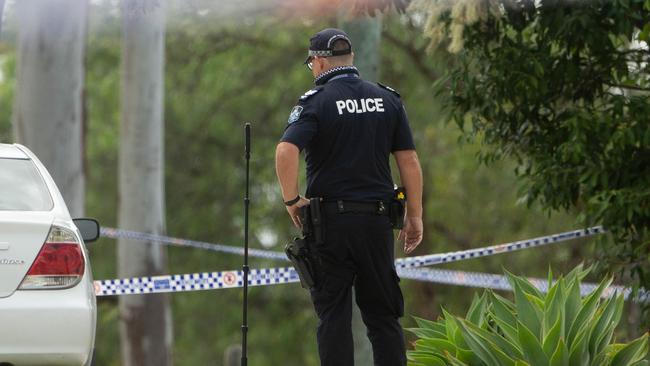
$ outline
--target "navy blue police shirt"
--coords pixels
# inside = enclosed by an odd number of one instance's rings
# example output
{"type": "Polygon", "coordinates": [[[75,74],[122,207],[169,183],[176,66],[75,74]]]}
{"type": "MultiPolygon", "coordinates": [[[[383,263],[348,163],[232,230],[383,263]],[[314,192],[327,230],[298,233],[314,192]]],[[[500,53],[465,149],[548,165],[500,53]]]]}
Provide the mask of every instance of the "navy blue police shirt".
{"type": "Polygon", "coordinates": [[[290,113],[288,124],[280,141],[295,144],[305,155],[307,178],[307,197],[321,197],[327,200],[372,201],[390,199],[394,191],[389,161],[390,153],[399,150],[411,150],[415,148],[406,113],[397,92],[388,87],[361,80],[355,67],[339,67],[319,76],[316,80],[317,87],[304,94],[290,113]]]}

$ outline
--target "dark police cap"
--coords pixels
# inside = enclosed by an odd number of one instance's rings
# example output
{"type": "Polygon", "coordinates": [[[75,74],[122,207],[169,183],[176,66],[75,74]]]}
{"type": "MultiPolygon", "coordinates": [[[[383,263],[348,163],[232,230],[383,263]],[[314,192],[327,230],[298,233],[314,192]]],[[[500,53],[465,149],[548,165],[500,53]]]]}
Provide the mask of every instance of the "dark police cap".
{"type": "Polygon", "coordinates": [[[327,28],[315,34],[310,40],[310,45],[307,58],[304,63],[308,63],[312,57],[325,57],[345,55],[351,53],[351,42],[347,34],[342,30],[334,28],[327,28]],[[339,40],[344,40],[350,46],[346,49],[340,50],[333,50],[333,44],[339,40]]]}

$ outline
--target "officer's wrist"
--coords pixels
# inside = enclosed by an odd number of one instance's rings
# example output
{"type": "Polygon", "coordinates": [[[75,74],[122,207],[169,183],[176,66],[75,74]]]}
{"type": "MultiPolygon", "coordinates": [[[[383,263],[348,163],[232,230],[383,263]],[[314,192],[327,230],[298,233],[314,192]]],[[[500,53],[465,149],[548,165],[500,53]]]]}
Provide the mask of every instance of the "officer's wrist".
{"type": "Polygon", "coordinates": [[[422,208],[420,207],[408,207],[407,205],[406,213],[406,217],[413,218],[422,218],[422,208]]]}
{"type": "Polygon", "coordinates": [[[298,202],[300,201],[300,195],[298,195],[294,198],[289,200],[285,200],[284,203],[285,205],[289,207],[294,205],[298,202]]]}

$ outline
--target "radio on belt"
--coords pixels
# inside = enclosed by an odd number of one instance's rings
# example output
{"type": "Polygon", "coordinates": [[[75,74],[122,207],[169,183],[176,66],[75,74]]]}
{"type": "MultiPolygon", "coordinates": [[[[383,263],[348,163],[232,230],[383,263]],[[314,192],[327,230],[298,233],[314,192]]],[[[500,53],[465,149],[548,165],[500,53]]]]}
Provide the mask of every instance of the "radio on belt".
{"type": "Polygon", "coordinates": [[[403,229],[405,212],[406,198],[406,191],[404,187],[394,187],[394,196],[391,201],[390,214],[390,218],[393,229],[399,230],[403,229]]]}

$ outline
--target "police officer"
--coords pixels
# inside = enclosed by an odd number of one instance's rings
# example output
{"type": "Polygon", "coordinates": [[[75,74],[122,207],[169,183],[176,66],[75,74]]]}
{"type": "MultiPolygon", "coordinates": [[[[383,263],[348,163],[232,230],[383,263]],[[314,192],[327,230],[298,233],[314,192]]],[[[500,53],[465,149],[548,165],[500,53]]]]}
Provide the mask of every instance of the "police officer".
{"type": "Polygon", "coordinates": [[[394,265],[393,236],[388,207],[394,195],[389,159],[390,153],[394,155],[407,196],[406,214],[399,239],[404,241],[404,251],[409,254],[422,240],[422,175],[406,114],[398,93],[390,87],[363,81],[354,65],[351,41],[345,32],[330,28],[319,32],[311,38],[306,64],[315,78],[316,87],[306,92],[291,111],[286,129],[276,150],[276,170],[287,210],[296,227],[301,227],[299,208],[309,204],[309,200],[299,195],[298,179],[299,153],[304,150],[307,174],[306,198],[322,197],[324,239],[314,248],[319,261],[318,285],[310,290],[312,301],[319,320],[317,337],[321,366],[352,366],[354,362],[351,326],[352,286],[372,345],[375,365],[390,366],[406,365],[404,334],[398,320],[403,314],[403,299],[394,265]]]}

